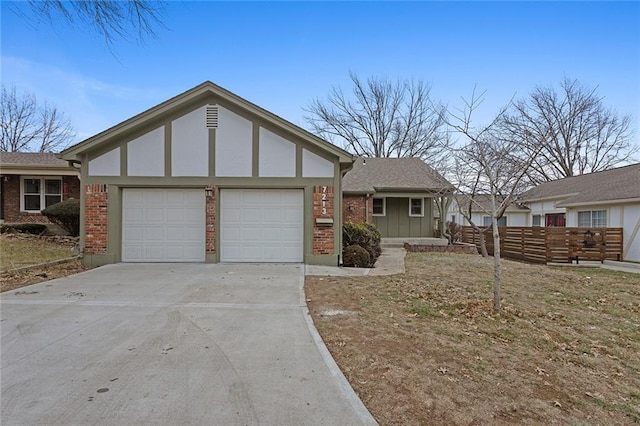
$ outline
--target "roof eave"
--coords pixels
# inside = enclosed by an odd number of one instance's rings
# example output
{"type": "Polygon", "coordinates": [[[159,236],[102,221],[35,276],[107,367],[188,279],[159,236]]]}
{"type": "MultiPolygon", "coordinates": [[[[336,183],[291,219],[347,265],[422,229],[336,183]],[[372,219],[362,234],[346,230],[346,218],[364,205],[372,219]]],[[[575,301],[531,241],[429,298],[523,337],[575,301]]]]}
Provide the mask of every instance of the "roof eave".
{"type": "Polygon", "coordinates": [[[296,136],[308,141],[338,157],[340,163],[354,163],[354,157],[346,151],[330,143],[276,115],[256,105],[209,81],[207,81],[197,86],[116,125],[61,152],[59,157],[68,161],[80,161],[79,155],[89,150],[95,146],[128,130],[138,125],[141,121],[153,119],[169,111],[178,105],[208,94],[213,94],[231,102],[238,104],[261,118],[279,125],[296,136]]]}
{"type": "Polygon", "coordinates": [[[595,205],[621,204],[636,203],[640,203],[640,198],[628,198],[626,199],[616,199],[608,200],[590,201],[586,201],[567,203],[559,203],[555,206],[560,207],[575,207],[595,205]]]}
{"type": "Polygon", "coordinates": [[[343,195],[371,195],[375,194],[375,191],[371,192],[367,191],[343,191],[343,195]]]}
{"type": "Polygon", "coordinates": [[[579,195],[579,193],[569,193],[567,194],[557,195],[545,197],[529,198],[520,198],[519,201],[523,203],[537,202],[542,201],[550,201],[558,199],[563,199],[579,195]]]}
{"type": "Polygon", "coordinates": [[[431,194],[443,191],[452,191],[455,189],[452,187],[436,188],[414,187],[388,187],[374,186],[375,192],[422,192],[431,194]]]}
{"type": "Polygon", "coordinates": [[[51,166],[43,165],[39,166],[29,165],[12,165],[10,166],[2,166],[1,170],[1,174],[6,175],[37,175],[41,174],[54,175],[79,175],[79,170],[66,166],[51,166]]]}

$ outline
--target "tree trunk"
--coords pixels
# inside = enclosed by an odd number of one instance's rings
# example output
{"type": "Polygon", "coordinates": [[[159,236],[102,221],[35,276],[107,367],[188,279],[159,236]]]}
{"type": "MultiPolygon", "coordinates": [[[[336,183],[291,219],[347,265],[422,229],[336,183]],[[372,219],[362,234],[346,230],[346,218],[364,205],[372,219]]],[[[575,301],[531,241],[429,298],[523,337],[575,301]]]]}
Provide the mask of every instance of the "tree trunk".
{"type": "Polygon", "coordinates": [[[494,291],[493,308],[494,312],[499,312],[501,308],[501,288],[502,278],[501,263],[500,244],[500,240],[497,217],[496,219],[495,215],[492,219],[492,224],[494,247],[494,291]]]}
{"type": "Polygon", "coordinates": [[[481,229],[479,232],[480,240],[481,253],[482,257],[489,257],[486,245],[486,241],[484,233],[481,229]]]}
{"type": "Polygon", "coordinates": [[[486,246],[486,241],[484,233],[482,229],[481,229],[476,225],[472,222],[470,222],[470,223],[476,232],[477,231],[479,235],[481,254],[483,258],[489,257],[488,252],[486,246]]]}

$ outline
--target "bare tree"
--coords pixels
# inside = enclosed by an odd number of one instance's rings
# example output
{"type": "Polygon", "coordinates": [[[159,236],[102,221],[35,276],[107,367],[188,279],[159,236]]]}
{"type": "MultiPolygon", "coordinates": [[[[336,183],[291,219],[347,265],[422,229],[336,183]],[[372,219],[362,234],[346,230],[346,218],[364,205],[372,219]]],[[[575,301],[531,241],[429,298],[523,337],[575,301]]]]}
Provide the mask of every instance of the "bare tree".
{"type": "Polygon", "coordinates": [[[25,93],[19,96],[14,86],[9,90],[2,86],[0,97],[0,152],[52,152],[57,151],[67,146],[75,136],[75,132],[68,118],[54,106],[46,102],[39,106],[34,93],[25,93]]]}
{"type": "Polygon", "coordinates": [[[506,209],[514,200],[515,196],[522,188],[523,180],[538,153],[525,149],[529,141],[514,138],[509,134],[505,135],[503,118],[508,107],[501,109],[490,124],[477,128],[473,126],[472,115],[482,102],[483,95],[476,96],[475,89],[470,100],[463,99],[464,107],[454,112],[449,112],[448,125],[466,138],[466,143],[457,152],[459,162],[464,165],[474,179],[467,183],[467,187],[471,186],[475,192],[486,194],[490,201],[490,210],[494,248],[494,285],[493,308],[497,313],[501,308],[501,297],[502,275],[498,219],[502,217],[506,209]]]}
{"type": "Polygon", "coordinates": [[[535,184],[551,180],[609,169],[631,160],[639,148],[632,143],[631,117],[627,116],[620,116],[604,106],[603,98],[597,95],[596,88],[588,88],[577,81],[566,78],[561,82],[559,92],[552,87],[537,87],[529,96],[514,103],[511,113],[505,115],[505,123],[513,138],[530,140],[533,144],[530,149],[539,153],[532,165],[530,173],[531,182],[535,184]]]}
{"type": "Polygon", "coordinates": [[[352,94],[347,94],[339,87],[333,87],[326,100],[313,100],[305,110],[309,115],[304,117],[314,132],[332,141],[340,143],[349,151],[359,156],[378,157],[419,157],[432,165],[437,163],[445,153],[448,143],[447,133],[443,131],[444,125],[443,115],[444,107],[435,104],[430,98],[430,86],[420,81],[399,80],[394,82],[384,78],[372,77],[363,82],[355,73],[349,73],[353,85],[352,94]]]}
{"type": "Polygon", "coordinates": [[[122,1],[118,0],[78,0],[74,1],[52,0],[29,0],[25,5],[28,10],[23,10],[23,4],[14,4],[13,9],[26,20],[41,19],[52,23],[62,18],[72,25],[82,24],[87,25],[99,33],[109,45],[113,42],[115,38],[126,39],[137,32],[137,38],[141,39],[146,35],[154,36],[156,26],[163,26],[162,17],[165,7],[165,1],[131,0],[122,1]]]}
{"type": "MultiPolygon", "coordinates": [[[[482,186],[482,170],[476,167],[472,168],[467,167],[467,164],[463,160],[463,156],[459,156],[454,159],[455,168],[453,172],[453,179],[457,184],[460,191],[453,194],[453,201],[455,201],[456,209],[473,229],[478,232],[480,243],[481,256],[488,257],[488,253],[486,245],[485,235],[484,233],[489,227],[475,223],[473,216],[474,209],[481,207],[477,201],[477,197],[480,193],[482,186]]],[[[484,211],[489,215],[491,215],[491,211],[484,211]]]]}

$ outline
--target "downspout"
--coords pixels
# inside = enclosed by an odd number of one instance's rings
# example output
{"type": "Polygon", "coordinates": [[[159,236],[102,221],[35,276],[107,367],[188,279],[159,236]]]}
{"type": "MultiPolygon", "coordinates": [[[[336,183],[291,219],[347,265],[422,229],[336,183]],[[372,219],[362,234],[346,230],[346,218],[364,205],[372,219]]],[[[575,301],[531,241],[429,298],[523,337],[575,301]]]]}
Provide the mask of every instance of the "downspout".
{"type": "Polygon", "coordinates": [[[368,223],[369,221],[368,209],[369,197],[370,199],[370,194],[367,193],[366,195],[365,206],[365,222],[368,223]]]}

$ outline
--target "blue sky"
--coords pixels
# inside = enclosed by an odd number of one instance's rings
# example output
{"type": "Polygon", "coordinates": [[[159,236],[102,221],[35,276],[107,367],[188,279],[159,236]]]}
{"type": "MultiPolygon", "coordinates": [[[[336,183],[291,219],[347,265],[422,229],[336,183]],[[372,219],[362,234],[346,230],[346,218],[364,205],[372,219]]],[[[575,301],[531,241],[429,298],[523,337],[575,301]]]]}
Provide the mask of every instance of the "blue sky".
{"type": "Polygon", "coordinates": [[[82,140],[208,79],[304,128],[303,109],[314,98],[324,98],[334,84],[348,89],[350,70],[362,76],[421,79],[433,85],[432,96],[450,106],[460,105],[460,97],[468,97],[475,86],[488,92],[478,119],[486,119],[514,96],[524,96],[536,86],[558,84],[565,75],[590,86],[599,86],[598,93],[605,98],[605,104],[621,114],[632,115],[636,130],[635,140],[640,142],[640,2],[322,2],[170,2],[165,14],[166,28],[157,30],[157,37],[142,41],[119,41],[108,47],[99,35],[82,26],[72,27],[63,22],[27,22],[12,11],[16,5],[1,1],[1,74],[3,84],[35,92],[39,99],[50,101],[70,117],[82,140]]]}

